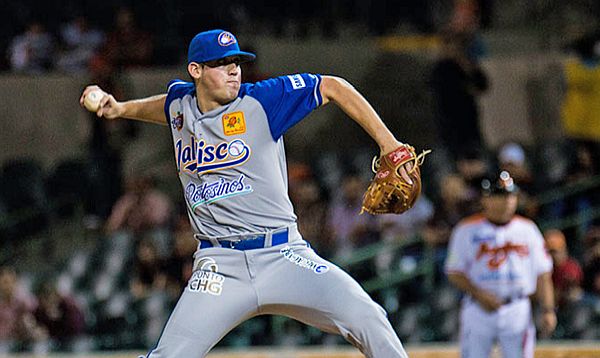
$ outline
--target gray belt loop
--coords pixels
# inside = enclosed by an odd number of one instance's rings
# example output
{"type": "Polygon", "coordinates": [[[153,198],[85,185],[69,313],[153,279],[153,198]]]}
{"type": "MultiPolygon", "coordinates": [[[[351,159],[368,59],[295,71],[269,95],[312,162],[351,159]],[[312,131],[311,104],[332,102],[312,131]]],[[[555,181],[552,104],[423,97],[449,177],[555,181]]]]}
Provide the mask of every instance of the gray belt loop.
{"type": "Polygon", "coordinates": [[[287,227],[288,233],[288,242],[292,242],[298,240],[299,236],[299,234],[296,223],[293,224],[287,227]]]}
{"type": "Polygon", "coordinates": [[[221,245],[217,239],[218,238],[212,237],[208,237],[208,239],[211,243],[213,246],[214,247],[221,247],[221,245]]]}
{"type": "Polygon", "coordinates": [[[270,230],[266,232],[265,237],[264,247],[267,248],[272,246],[272,239],[273,231],[270,230]]]}

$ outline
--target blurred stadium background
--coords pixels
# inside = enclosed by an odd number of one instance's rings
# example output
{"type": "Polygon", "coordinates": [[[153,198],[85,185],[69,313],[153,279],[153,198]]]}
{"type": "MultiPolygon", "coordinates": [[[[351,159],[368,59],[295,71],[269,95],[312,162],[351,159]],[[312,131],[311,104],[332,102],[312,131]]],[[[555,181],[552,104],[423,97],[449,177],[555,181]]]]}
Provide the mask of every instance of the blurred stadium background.
{"type": "MultiPolygon", "coordinates": [[[[505,0],[385,0],[223,1],[26,0],[2,2],[0,17],[0,144],[0,267],[0,291],[18,296],[33,315],[26,327],[14,328],[7,319],[13,313],[7,300],[0,300],[0,354],[52,353],[58,356],[133,356],[153,346],[189,272],[194,245],[186,219],[172,155],[172,142],[164,127],[118,121],[102,122],[79,107],[79,95],[86,84],[98,83],[122,100],[164,92],[169,79],[185,78],[186,44],[197,31],[222,27],[237,34],[243,49],[256,51],[259,61],[243,69],[246,82],[296,72],[335,74],[349,80],[366,96],[400,140],[435,151],[426,161],[424,199],[406,215],[388,218],[357,217],[359,200],[370,176],[370,159],[377,151],[371,140],[336,108],[326,108],[311,115],[286,135],[291,197],[298,213],[300,230],[321,255],[346,268],[385,309],[411,356],[457,357],[458,310],[460,297],[441,273],[450,228],[461,218],[477,210],[478,180],[496,167],[509,168],[522,188],[520,213],[534,219],[553,241],[559,324],[552,337],[542,337],[537,357],[591,357],[600,355],[600,173],[600,2],[593,0],[505,0]]],[[[359,357],[343,340],[280,317],[258,317],[241,325],[221,341],[213,357],[359,357]]]]}

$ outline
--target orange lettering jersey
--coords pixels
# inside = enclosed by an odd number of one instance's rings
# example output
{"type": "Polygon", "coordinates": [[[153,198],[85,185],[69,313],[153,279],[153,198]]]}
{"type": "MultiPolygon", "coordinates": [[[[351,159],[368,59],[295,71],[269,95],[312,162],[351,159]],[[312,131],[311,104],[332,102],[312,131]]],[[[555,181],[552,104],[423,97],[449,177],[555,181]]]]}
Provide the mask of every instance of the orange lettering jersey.
{"type": "Polygon", "coordinates": [[[516,216],[506,225],[498,226],[487,221],[483,215],[475,215],[465,219],[458,224],[453,231],[450,241],[445,267],[447,273],[459,272],[464,274],[477,286],[493,293],[502,298],[531,295],[536,291],[537,276],[552,270],[552,261],[546,251],[542,234],[534,222],[523,217],[516,216]]]}

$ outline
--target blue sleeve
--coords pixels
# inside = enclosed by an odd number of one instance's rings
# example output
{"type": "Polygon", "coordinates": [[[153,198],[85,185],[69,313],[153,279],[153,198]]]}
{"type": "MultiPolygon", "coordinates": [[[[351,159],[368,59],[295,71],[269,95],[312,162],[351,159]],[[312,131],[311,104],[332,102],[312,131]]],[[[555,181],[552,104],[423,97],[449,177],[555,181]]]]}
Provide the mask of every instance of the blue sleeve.
{"type": "Polygon", "coordinates": [[[247,88],[247,94],[260,102],[266,113],[272,137],[276,141],[289,129],[305,117],[313,110],[322,104],[322,97],[320,91],[321,76],[312,74],[303,73],[274,78],[259,82],[247,88]]]}
{"type": "Polygon", "coordinates": [[[194,84],[190,82],[183,81],[179,79],[175,79],[170,81],[167,87],[167,97],[165,103],[164,111],[167,122],[167,124],[170,124],[171,118],[170,119],[169,109],[171,102],[176,99],[181,98],[185,95],[194,91],[194,84]]]}

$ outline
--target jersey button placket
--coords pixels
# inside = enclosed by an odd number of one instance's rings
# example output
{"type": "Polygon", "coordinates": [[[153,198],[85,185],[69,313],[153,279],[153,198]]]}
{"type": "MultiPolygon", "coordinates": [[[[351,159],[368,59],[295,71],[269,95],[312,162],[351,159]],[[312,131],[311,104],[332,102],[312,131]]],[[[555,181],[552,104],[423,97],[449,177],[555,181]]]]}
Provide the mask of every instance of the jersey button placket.
{"type": "Polygon", "coordinates": [[[202,134],[203,132],[202,124],[201,122],[202,118],[195,122],[194,127],[194,135],[196,139],[196,158],[197,168],[198,172],[196,174],[198,178],[202,181],[207,181],[209,177],[208,178],[208,173],[202,174],[200,171],[200,167],[203,162],[203,157],[202,159],[203,151],[199,150],[200,143],[201,141],[205,142],[205,145],[208,144],[202,134]]]}
{"type": "Polygon", "coordinates": [[[496,230],[496,245],[499,246],[503,246],[505,243],[505,237],[506,239],[505,231],[504,227],[498,227],[496,230]]]}

